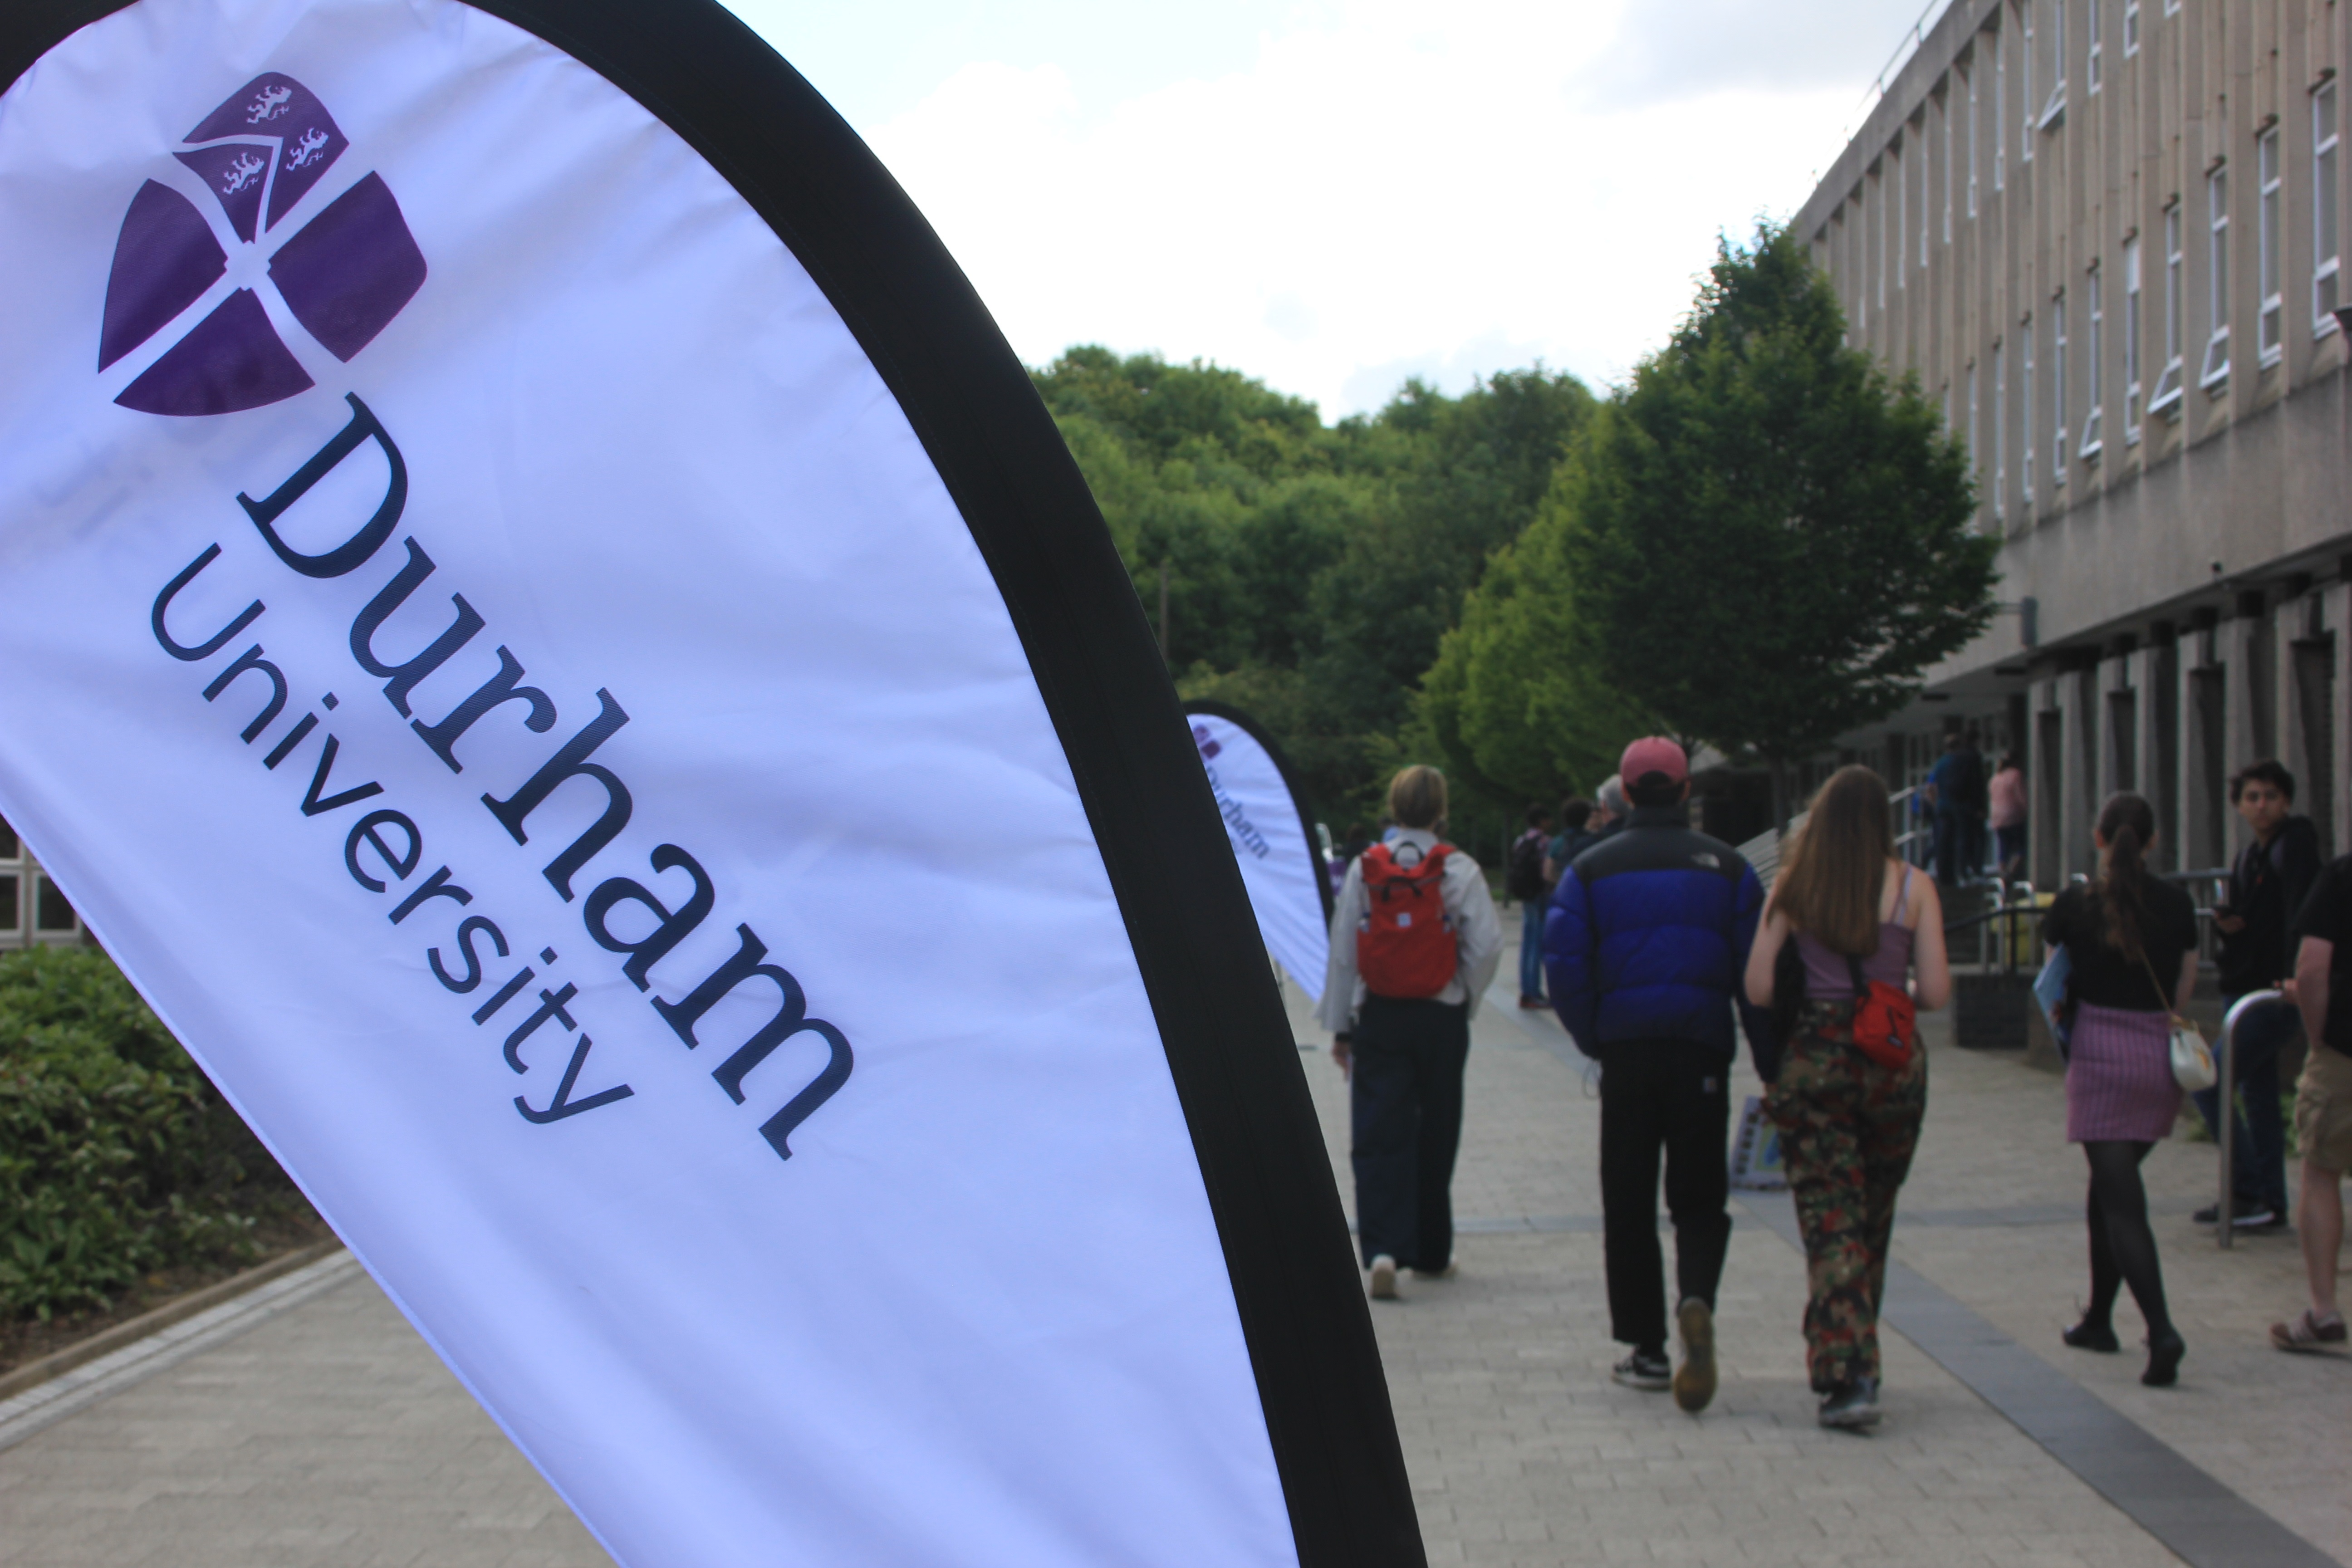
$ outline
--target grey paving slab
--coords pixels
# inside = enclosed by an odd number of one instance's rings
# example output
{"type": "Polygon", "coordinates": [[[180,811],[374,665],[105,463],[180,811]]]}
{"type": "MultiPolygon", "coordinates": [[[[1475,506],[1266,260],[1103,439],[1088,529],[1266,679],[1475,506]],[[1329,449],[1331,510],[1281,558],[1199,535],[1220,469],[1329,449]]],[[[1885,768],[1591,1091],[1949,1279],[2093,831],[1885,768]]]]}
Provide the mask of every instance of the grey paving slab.
{"type": "Polygon", "coordinates": [[[315,1565],[589,1568],[611,1561],[363,1273],[318,1297],[40,1431],[0,1455],[0,1562],[16,1568],[93,1564],[169,1564],[173,1568],[274,1568],[315,1565]]]}

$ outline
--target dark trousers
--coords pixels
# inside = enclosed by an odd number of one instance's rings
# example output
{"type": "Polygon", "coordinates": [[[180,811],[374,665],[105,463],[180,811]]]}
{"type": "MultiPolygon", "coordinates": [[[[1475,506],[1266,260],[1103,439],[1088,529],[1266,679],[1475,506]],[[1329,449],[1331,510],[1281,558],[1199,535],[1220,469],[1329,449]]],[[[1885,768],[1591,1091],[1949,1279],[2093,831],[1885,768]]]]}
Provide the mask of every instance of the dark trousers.
{"type": "MultiPolygon", "coordinates": [[[[2283,1002],[2251,1008],[2240,1020],[2233,1040],[2233,1081],[2242,1097],[2232,1143],[2234,1195],[2242,1203],[2270,1207],[2283,1222],[2288,1214],[2284,1168],[2284,1132],[2279,1075],[2279,1057],[2300,1026],[2294,1005],[2283,1002]]],[[[2196,1092],[2192,1099],[2209,1131],[2218,1138],[2219,1087],[2196,1092]]],[[[2234,1004],[2236,997],[2224,997],[2225,1004],[2234,1004]]]]}
{"type": "Polygon", "coordinates": [[[1938,881],[1948,887],[1956,887],[1966,869],[1966,822],[1958,809],[1940,806],[1936,811],[1934,825],[1935,874],[1938,881]]]}
{"type": "Polygon", "coordinates": [[[1663,1148],[1666,1206],[1675,1225],[1678,1299],[1698,1298],[1713,1307],[1732,1225],[1727,1210],[1727,1060],[1704,1047],[1685,1040],[1614,1043],[1607,1048],[1601,1080],[1601,1165],[1607,1284],[1613,1339],[1642,1350],[1664,1350],[1667,1318],[1656,1210],[1663,1148]]]}
{"type": "Polygon", "coordinates": [[[1451,1259],[1454,1237],[1449,1184],[1458,1149],[1469,1035],[1466,1005],[1369,996],[1361,1006],[1352,1037],[1351,1099],[1351,1161],[1356,1183],[1358,1223],[1363,1262],[1385,1254],[1402,1266],[1442,1270],[1451,1259]]]}
{"type": "Polygon", "coordinates": [[[1998,841],[1998,853],[2004,876],[2012,878],[2022,876],[2026,844],[2026,826],[2021,823],[1995,829],[1998,841]]]}

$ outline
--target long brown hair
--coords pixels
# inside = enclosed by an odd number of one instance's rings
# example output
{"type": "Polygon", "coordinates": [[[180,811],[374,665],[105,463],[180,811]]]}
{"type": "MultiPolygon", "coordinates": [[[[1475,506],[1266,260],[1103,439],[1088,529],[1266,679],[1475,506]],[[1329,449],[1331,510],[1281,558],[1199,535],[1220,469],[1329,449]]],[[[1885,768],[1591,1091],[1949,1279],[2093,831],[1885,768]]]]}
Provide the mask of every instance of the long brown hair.
{"type": "Polygon", "coordinates": [[[1879,910],[1886,864],[1894,855],[1888,794],[1884,779],[1868,767],[1850,765],[1838,770],[1821,788],[1780,868],[1773,890],[1774,903],[1796,927],[1835,953],[1864,958],[1875,951],[1879,941],[1879,910]]]}
{"type": "Polygon", "coordinates": [[[2155,817],[2149,802],[2138,795],[2126,792],[2114,795],[2105,803],[2096,823],[2097,835],[2107,841],[2097,892],[2105,920],[2104,941],[2136,963],[2145,957],[2140,911],[2145,908],[2149,878],[2143,857],[2155,834],[2155,817]]]}

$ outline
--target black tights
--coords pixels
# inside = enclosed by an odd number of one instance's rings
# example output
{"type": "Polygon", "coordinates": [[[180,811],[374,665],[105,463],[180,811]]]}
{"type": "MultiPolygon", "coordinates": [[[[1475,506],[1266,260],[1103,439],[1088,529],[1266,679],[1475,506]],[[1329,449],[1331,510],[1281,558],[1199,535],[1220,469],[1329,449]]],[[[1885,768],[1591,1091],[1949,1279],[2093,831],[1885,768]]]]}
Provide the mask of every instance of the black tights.
{"type": "Polygon", "coordinates": [[[2119,1287],[2127,1282],[2153,1339],[2161,1339],[2170,1329],[2156,1244],[2149,1223],[2140,1165],[2153,1145],[2146,1141],[2088,1141],[2083,1145],[2091,1171],[2087,1212],[2092,1283],[2091,1300],[2084,1321],[2109,1326],[2119,1287]]]}

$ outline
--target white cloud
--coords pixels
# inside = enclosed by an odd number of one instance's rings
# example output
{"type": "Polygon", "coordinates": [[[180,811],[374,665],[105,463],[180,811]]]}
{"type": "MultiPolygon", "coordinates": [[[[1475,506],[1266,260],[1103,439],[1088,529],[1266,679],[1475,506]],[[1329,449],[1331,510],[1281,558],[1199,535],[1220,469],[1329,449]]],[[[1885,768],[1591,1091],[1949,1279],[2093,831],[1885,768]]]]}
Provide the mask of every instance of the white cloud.
{"type": "MultiPolygon", "coordinates": [[[[953,250],[1024,359],[1041,363],[1075,341],[1219,361],[1319,402],[1329,417],[1379,405],[1408,373],[1457,390],[1475,374],[1542,360],[1601,384],[1622,377],[1685,310],[1720,229],[1744,234],[1760,212],[1784,216],[1806,196],[1884,51],[1857,45],[1855,13],[1884,13],[1887,47],[1909,13],[1883,0],[1841,0],[1837,51],[1872,63],[1771,74],[1779,68],[1735,37],[1699,37],[1687,78],[1661,69],[1661,22],[1676,9],[1613,0],[1474,0],[1440,10],[1386,0],[1329,0],[1265,26],[1234,68],[1160,79],[1107,103],[1058,60],[967,60],[914,102],[861,128],[953,250]]],[[[1801,59],[1803,40],[1780,37],[1778,49],[1801,59]]]]}

